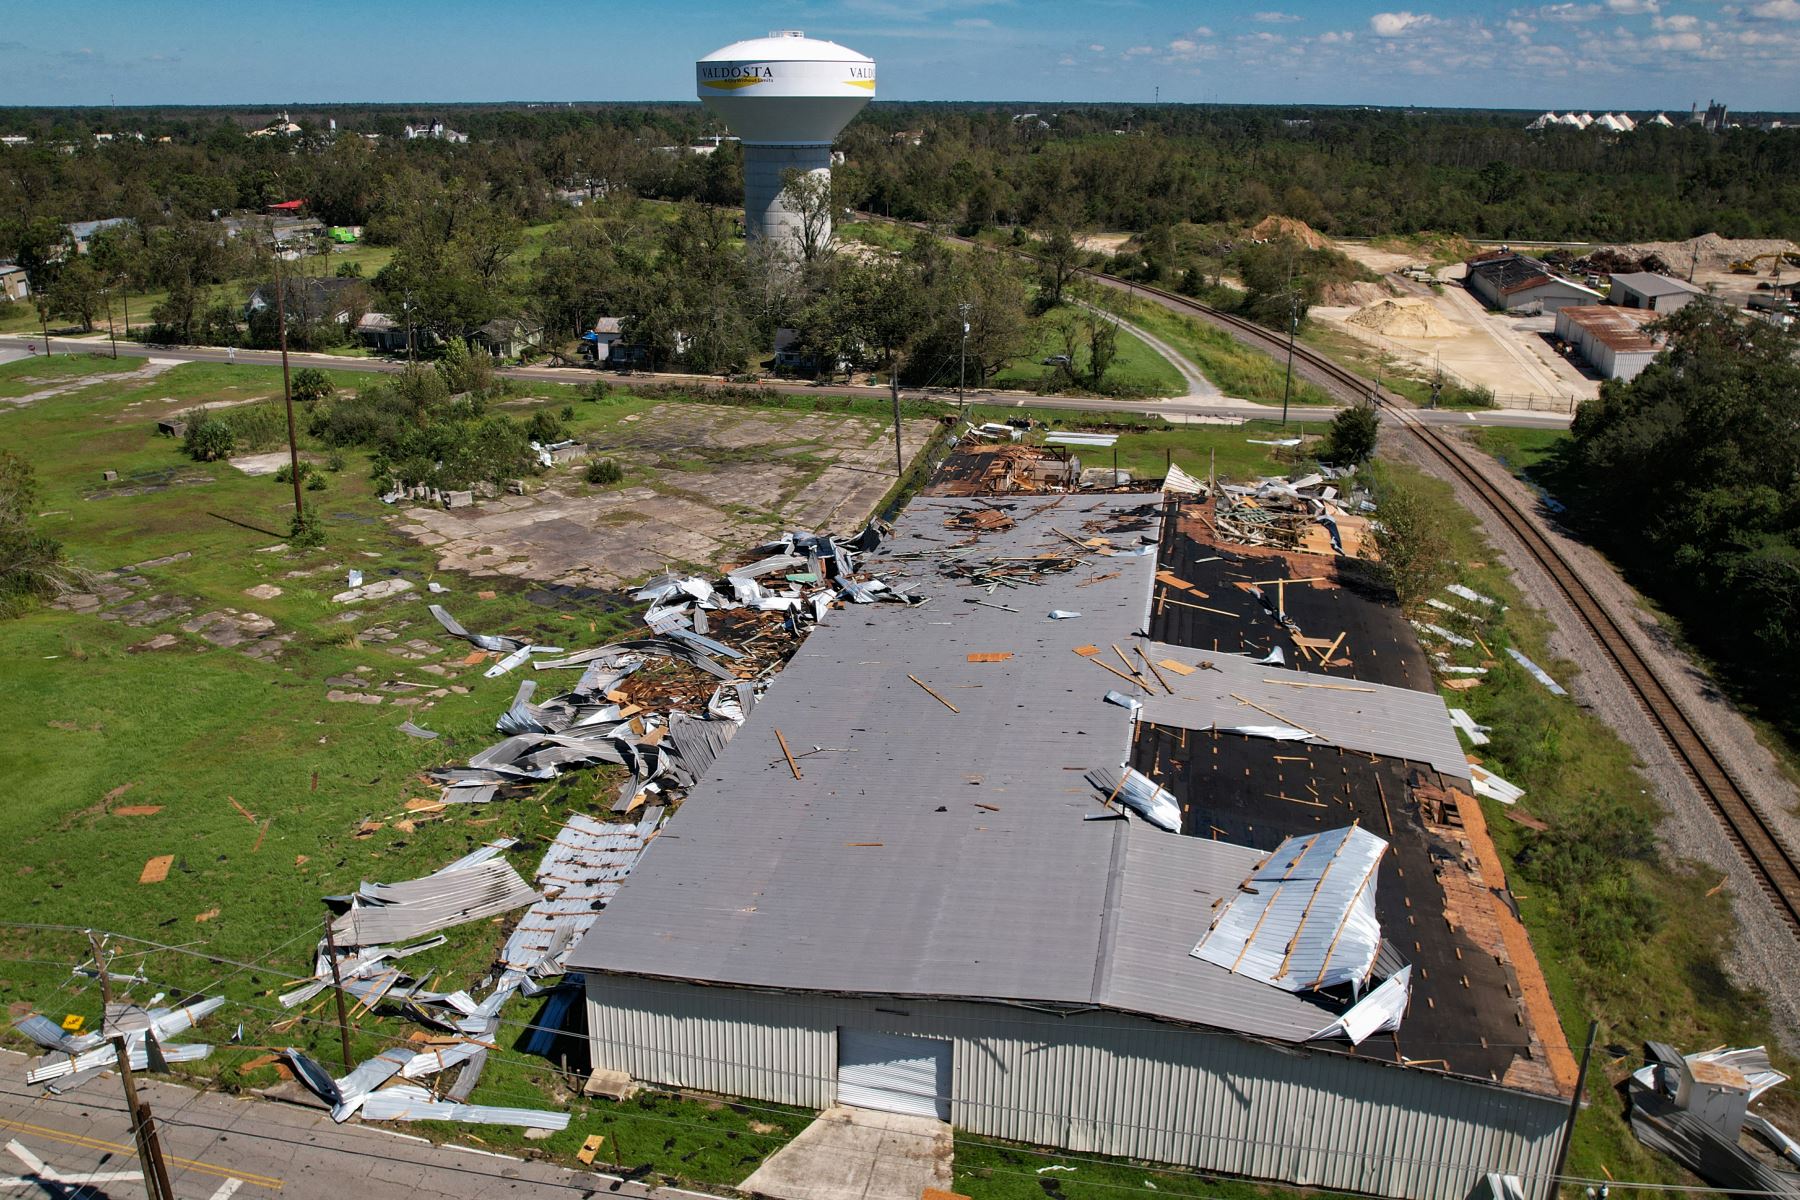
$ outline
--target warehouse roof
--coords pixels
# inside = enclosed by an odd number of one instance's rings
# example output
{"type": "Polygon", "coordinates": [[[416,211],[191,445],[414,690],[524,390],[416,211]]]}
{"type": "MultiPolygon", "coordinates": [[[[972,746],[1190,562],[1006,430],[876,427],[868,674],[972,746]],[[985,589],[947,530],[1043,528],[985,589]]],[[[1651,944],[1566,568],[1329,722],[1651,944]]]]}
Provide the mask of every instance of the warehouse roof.
{"type": "Polygon", "coordinates": [[[1491,284],[1499,294],[1507,295],[1551,284],[1559,284],[1599,299],[1599,292],[1553,274],[1543,262],[1525,255],[1511,254],[1470,262],[1468,266],[1468,276],[1482,278],[1491,284]]]}
{"type": "Polygon", "coordinates": [[[1598,342],[1618,352],[1656,352],[1662,348],[1662,340],[1647,332],[1644,327],[1658,319],[1658,314],[1651,310],[1605,305],[1585,305],[1561,309],[1560,315],[1598,342]]]}
{"type": "Polygon", "coordinates": [[[1641,295],[1648,297],[1679,294],[1704,295],[1704,289],[1687,281],[1651,272],[1614,273],[1610,278],[1615,287],[1622,285],[1641,295]]]}
{"type": "Polygon", "coordinates": [[[1188,955],[1215,898],[1239,886],[1258,856],[1252,851],[1108,819],[1084,772],[1120,764],[1130,751],[1131,713],[1103,698],[1123,684],[1069,653],[1076,647],[1132,644],[1145,626],[1156,556],[1137,551],[1159,532],[1159,496],[1110,495],[1022,498],[1008,509],[1010,525],[974,535],[944,525],[974,508],[969,500],[916,499],[873,569],[894,586],[933,599],[921,607],[857,606],[832,615],[802,646],[674,821],[568,961],[570,968],[785,989],[1093,1004],[1298,1040],[1329,1023],[1339,1007],[1234,975],[1188,955]],[[1085,565],[998,593],[946,583],[939,564],[976,554],[999,561],[1068,555],[1071,541],[1106,540],[1081,556],[1085,565]],[[774,733],[796,754],[797,780],[774,733]]]}

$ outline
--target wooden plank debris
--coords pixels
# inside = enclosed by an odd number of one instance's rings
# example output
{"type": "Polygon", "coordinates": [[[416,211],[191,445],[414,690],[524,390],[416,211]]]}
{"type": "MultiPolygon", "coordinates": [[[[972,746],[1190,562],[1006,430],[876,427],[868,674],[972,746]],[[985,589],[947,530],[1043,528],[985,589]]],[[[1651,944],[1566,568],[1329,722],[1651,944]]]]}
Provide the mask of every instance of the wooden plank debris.
{"type": "Polygon", "coordinates": [[[908,678],[926,692],[954,713],[961,713],[957,707],[916,676],[908,674],[908,678]]]}
{"type": "Polygon", "coordinates": [[[781,731],[777,728],[774,732],[795,781],[802,780],[802,774],[781,731]]]}
{"type": "Polygon", "coordinates": [[[159,855],[151,858],[147,861],[140,875],[139,884],[147,884],[163,882],[167,877],[174,860],[174,855],[159,855]]]}
{"type": "Polygon", "coordinates": [[[969,663],[990,663],[1006,661],[1014,657],[1013,652],[978,652],[967,654],[966,658],[969,663]]]}

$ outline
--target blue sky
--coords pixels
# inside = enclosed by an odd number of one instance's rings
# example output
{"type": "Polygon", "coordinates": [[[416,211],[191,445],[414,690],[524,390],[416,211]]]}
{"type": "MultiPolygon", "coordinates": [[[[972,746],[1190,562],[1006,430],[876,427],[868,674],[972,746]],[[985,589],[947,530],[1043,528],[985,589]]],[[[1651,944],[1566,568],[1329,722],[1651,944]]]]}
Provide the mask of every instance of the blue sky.
{"type": "Polygon", "coordinates": [[[280,104],[340,101],[618,100],[691,98],[691,62],[725,42],[786,27],[842,41],[879,61],[881,97],[892,99],[1152,100],[1239,103],[1307,102],[1683,111],[1714,96],[1738,109],[1800,109],[1800,0],[1581,0],[1528,4],[1434,0],[1252,0],[1252,5],[1146,0],[778,0],[627,2],[619,0],[295,0],[278,6],[223,0],[85,0],[76,21],[4,0],[15,19],[0,25],[0,104],[280,104]]]}

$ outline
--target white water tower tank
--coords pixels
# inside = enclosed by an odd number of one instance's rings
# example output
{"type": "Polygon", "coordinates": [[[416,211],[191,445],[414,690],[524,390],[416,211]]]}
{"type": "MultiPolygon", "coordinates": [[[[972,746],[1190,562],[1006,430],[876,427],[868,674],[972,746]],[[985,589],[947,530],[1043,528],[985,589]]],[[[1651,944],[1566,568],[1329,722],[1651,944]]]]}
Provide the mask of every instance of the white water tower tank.
{"type": "Polygon", "coordinates": [[[696,92],[706,107],[723,119],[743,143],[746,233],[751,240],[771,239],[795,250],[800,242],[799,220],[782,201],[783,175],[790,169],[829,178],[831,143],[850,120],[875,96],[876,64],[866,56],[831,41],[807,38],[799,31],[777,31],[766,37],[733,43],[701,59],[696,66],[696,92]]]}

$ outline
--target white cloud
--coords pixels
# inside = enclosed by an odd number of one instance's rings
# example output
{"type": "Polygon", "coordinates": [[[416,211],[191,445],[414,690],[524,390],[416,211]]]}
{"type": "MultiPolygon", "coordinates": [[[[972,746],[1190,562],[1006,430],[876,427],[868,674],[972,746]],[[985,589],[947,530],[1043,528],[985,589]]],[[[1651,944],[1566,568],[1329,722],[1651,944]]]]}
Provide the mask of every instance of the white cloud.
{"type": "Polygon", "coordinates": [[[1131,47],[1124,51],[1124,56],[1128,58],[1155,54],[1156,51],[1154,47],[1147,45],[1140,45],[1131,47]]]}
{"type": "Polygon", "coordinates": [[[1316,40],[1318,44],[1330,46],[1351,43],[1356,35],[1350,31],[1329,31],[1320,35],[1316,40]]]}
{"type": "Polygon", "coordinates": [[[1300,15],[1281,11],[1260,11],[1253,14],[1252,20],[1262,23],[1288,23],[1302,20],[1300,15]]]}
{"type": "Polygon", "coordinates": [[[1567,2],[1542,6],[1519,15],[1529,16],[1537,19],[1575,23],[1591,21],[1601,16],[1605,10],[1600,4],[1585,4],[1567,2]]]}
{"type": "Polygon", "coordinates": [[[1657,30],[1663,30],[1679,32],[1693,30],[1698,27],[1699,19],[1691,14],[1673,14],[1666,16],[1657,16],[1652,23],[1657,30]]]}
{"type": "Polygon", "coordinates": [[[1093,53],[1104,53],[1106,47],[1101,44],[1096,43],[1088,45],[1087,49],[1093,53]]]}
{"type": "Polygon", "coordinates": [[[1370,19],[1371,30],[1378,36],[1386,38],[1398,37],[1412,32],[1416,32],[1434,23],[1436,19],[1428,14],[1416,14],[1409,11],[1376,13],[1370,19]]]}
{"type": "Polygon", "coordinates": [[[1526,21],[1514,19],[1508,19],[1504,26],[1507,32],[1521,38],[1526,38],[1536,30],[1536,26],[1526,21]]]}
{"type": "Polygon", "coordinates": [[[1605,0],[1607,8],[1615,14],[1628,15],[1654,14],[1660,11],[1660,0],[1605,0]]]}
{"type": "Polygon", "coordinates": [[[955,27],[966,29],[993,29],[993,22],[987,18],[964,18],[954,21],[955,27]]]}
{"type": "Polygon", "coordinates": [[[1762,0],[1762,2],[1751,5],[1747,12],[1752,18],[1767,20],[1800,21],[1800,0],[1762,0]]]}

